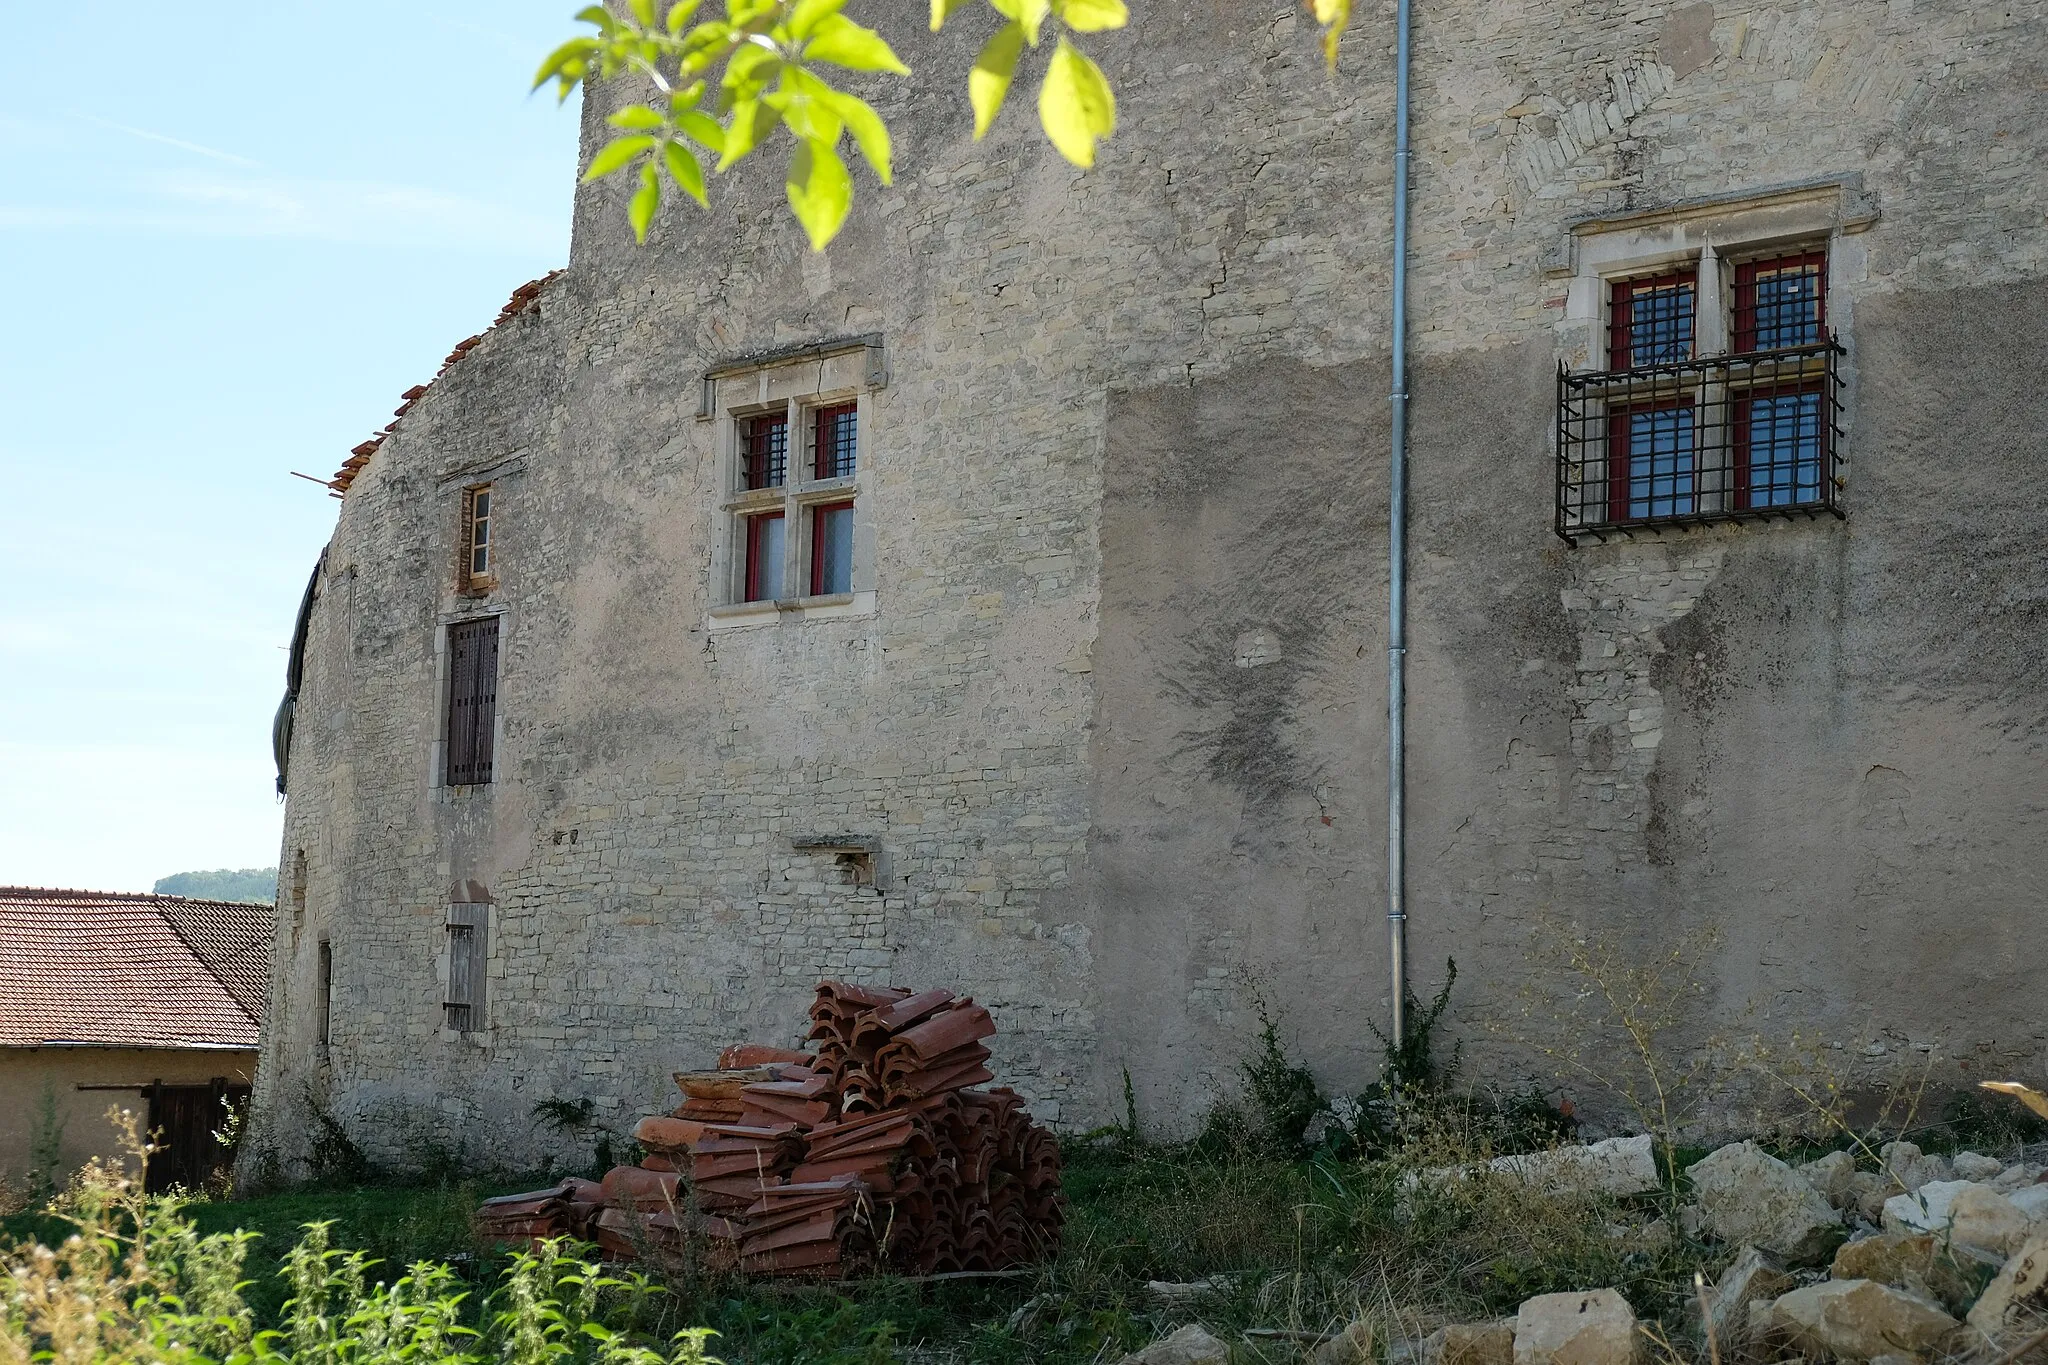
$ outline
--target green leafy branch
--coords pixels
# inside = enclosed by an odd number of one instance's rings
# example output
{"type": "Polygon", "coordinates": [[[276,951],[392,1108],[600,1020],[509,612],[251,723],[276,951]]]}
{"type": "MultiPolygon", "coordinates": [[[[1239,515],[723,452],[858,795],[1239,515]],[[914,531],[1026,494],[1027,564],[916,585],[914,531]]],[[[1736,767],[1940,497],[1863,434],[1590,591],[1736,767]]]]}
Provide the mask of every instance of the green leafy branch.
{"type": "MultiPolygon", "coordinates": [[[[607,117],[618,134],[595,154],[582,179],[587,183],[622,173],[638,177],[626,213],[637,240],[643,243],[668,185],[706,204],[706,156],[711,175],[728,170],[783,130],[792,141],[784,187],[792,210],[817,251],[837,236],[851,208],[854,182],[839,147],[849,137],[882,185],[893,183],[891,133],[872,105],[833,84],[821,68],[908,76],[909,70],[880,35],[842,14],[849,0],[725,0],[724,18],[697,18],[701,0],[679,0],[658,17],[655,0],[625,0],[620,13],[592,4],[575,16],[596,31],[561,44],[539,68],[534,88],[554,82],[561,100],[589,81],[638,77],[653,87],[653,99],[624,106],[607,117]]],[[[1116,104],[1108,79],[1071,37],[1125,27],[1130,17],[1124,0],[984,0],[1003,22],[982,47],[967,79],[976,140],[987,134],[1009,94],[1023,51],[1054,39],[1038,91],[1038,119],[1049,141],[1073,165],[1092,168],[1098,144],[1116,128],[1116,104]]],[[[1307,0],[1324,30],[1324,51],[1332,64],[1352,0],[1307,0]]],[[[930,0],[933,31],[976,0],[930,0]]]]}

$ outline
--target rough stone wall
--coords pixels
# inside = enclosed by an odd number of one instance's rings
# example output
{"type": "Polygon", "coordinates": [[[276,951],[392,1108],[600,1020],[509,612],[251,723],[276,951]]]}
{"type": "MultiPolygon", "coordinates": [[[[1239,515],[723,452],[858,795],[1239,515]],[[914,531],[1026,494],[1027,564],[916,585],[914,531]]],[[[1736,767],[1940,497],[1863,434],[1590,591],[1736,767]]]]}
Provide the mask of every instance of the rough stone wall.
{"type": "MultiPolygon", "coordinates": [[[[898,134],[898,186],[869,183],[829,254],[804,252],[766,163],[631,246],[615,186],[582,191],[568,273],[434,384],[345,499],[311,636],[281,867],[307,851],[305,927],[282,941],[252,1149],[302,1162],[324,1111],[386,1160],[440,1145],[516,1166],[552,1150],[536,1100],[591,1097],[614,1120],[661,1101],[668,1070],[737,1037],[785,1037],[817,975],[963,984],[999,1014],[999,1066],[1050,1120],[1081,1127],[1115,1108],[1128,1066],[1146,1118],[1185,1123],[1228,1082],[1256,981],[1330,1086],[1370,1079],[1385,1002],[1383,799],[1390,14],[1363,15],[1331,79],[1296,8],[1206,2],[1157,12],[1098,46],[1121,97],[1122,125],[1091,175],[1060,163],[1029,126],[1027,97],[976,144],[957,90],[977,39],[877,11],[920,79],[879,99],[898,134]],[[874,615],[713,632],[723,470],[695,407],[704,370],[754,351],[873,331],[885,336],[890,382],[871,393],[861,497],[874,529],[874,615]],[[442,624],[481,607],[503,612],[497,780],[483,788],[436,786],[442,624]],[[440,1028],[448,888],[468,879],[494,898],[487,1031],[440,1028]],[[499,585],[482,605],[454,594],[459,489],[492,478],[499,585]],[[795,843],[825,836],[875,841],[875,885],[795,843]],[[333,1041],[313,1043],[311,954],[334,944],[333,1041]]],[[[2018,371],[2040,348],[2045,252],[2037,108],[2048,23],[2042,3],[1689,5],[1456,0],[1418,15],[1415,98],[1412,757],[1415,968],[1424,980],[1455,950],[1476,1019],[1512,990],[1540,916],[1580,919],[1648,950],[1717,930],[1716,1002],[1848,1037],[2039,1056],[2022,980],[2048,966],[2022,929],[2038,895],[2041,572],[2023,537],[2038,513],[2039,401],[2018,371]],[[1858,173],[1880,220],[1840,246],[1832,314],[1850,343],[1848,520],[1730,527],[1571,549],[1551,535],[1553,372],[1575,343],[1551,260],[1572,221],[1858,173]],[[1935,911],[1970,916],[1968,944],[1935,911]]],[[[1484,1064],[1512,1075],[1529,1057],[1500,1045],[1484,1064]]]]}

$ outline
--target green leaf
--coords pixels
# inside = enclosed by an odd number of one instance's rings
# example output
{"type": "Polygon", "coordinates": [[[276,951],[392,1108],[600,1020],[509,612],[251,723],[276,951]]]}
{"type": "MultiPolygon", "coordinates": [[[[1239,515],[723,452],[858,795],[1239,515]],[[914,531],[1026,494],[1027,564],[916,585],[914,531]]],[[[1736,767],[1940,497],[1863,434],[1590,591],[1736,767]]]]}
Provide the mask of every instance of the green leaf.
{"type": "Polygon", "coordinates": [[[849,69],[885,71],[908,76],[909,70],[880,35],[836,13],[821,20],[804,51],[806,60],[830,62],[849,69]]]}
{"type": "Polygon", "coordinates": [[[843,9],[848,0],[798,0],[786,25],[791,40],[800,43],[811,35],[821,21],[843,9]]]}
{"type": "Polygon", "coordinates": [[[1100,68],[1062,36],[1048,68],[1039,96],[1040,120],[1050,141],[1072,163],[1085,169],[1093,164],[1097,141],[1115,130],[1115,107],[1113,93],[1100,68]]]}
{"type": "Polygon", "coordinates": [[[642,28],[651,28],[655,22],[653,0],[629,0],[630,10],[634,18],[642,28]]]}
{"type": "Polygon", "coordinates": [[[678,126],[683,133],[710,151],[722,154],[726,145],[726,131],[715,119],[700,111],[693,110],[682,114],[678,118],[678,126]]]}
{"type": "Polygon", "coordinates": [[[660,203],[659,179],[653,161],[649,160],[642,166],[640,187],[628,204],[628,220],[633,229],[637,242],[644,244],[649,227],[660,203]]]}
{"type": "Polygon", "coordinates": [[[666,122],[658,111],[647,105],[629,105],[608,116],[606,121],[612,126],[625,130],[646,132],[659,130],[666,126],[666,122]]]}
{"type": "Polygon", "coordinates": [[[786,181],[786,189],[793,212],[807,232],[814,250],[822,250],[838,232],[850,210],[852,193],[851,181],[845,164],[829,146],[800,140],[792,156],[786,181]]]}
{"type": "Polygon", "coordinates": [[[1122,28],[1128,23],[1129,14],[1124,0],[1055,0],[1060,19],[1069,27],[1079,32],[1093,32],[1122,28]]]}
{"type": "Polygon", "coordinates": [[[1013,21],[1000,29],[985,44],[969,74],[968,91],[975,118],[974,136],[977,140],[985,135],[1005,101],[1025,39],[1024,29],[1013,21]]]}
{"type": "Polygon", "coordinates": [[[700,103],[705,91],[704,81],[699,80],[672,92],[670,98],[670,109],[673,116],[680,117],[692,110],[700,103]]]}
{"type": "Polygon", "coordinates": [[[757,98],[738,101],[733,107],[729,122],[724,131],[721,158],[716,170],[723,171],[752,151],[779,120],[779,111],[757,98]]]}
{"type": "Polygon", "coordinates": [[[596,154],[583,178],[585,184],[614,173],[623,168],[640,155],[653,149],[657,143],[657,138],[642,134],[623,136],[615,139],[596,154]]]}
{"type": "Polygon", "coordinates": [[[892,184],[892,142],[887,127],[876,111],[862,100],[848,93],[834,91],[833,96],[834,105],[864,157],[884,186],[892,184]]]}
{"type": "Polygon", "coordinates": [[[579,79],[587,66],[588,56],[600,46],[593,38],[581,37],[565,42],[549,55],[537,71],[532,88],[538,88],[552,78],[568,78],[573,73],[575,79],[579,79]]]}
{"type": "Polygon", "coordinates": [[[933,31],[939,31],[945,22],[953,13],[971,1],[969,0],[931,0],[930,15],[930,26],[933,31]]]}
{"type": "Polygon", "coordinates": [[[576,21],[591,23],[609,34],[617,25],[613,17],[603,5],[589,5],[578,11],[574,17],[576,21]]]}
{"type": "Polygon", "coordinates": [[[722,84],[731,99],[737,100],[755,97],[768,81],[774,77],[782,65],[780,54],[772,45],[759,45],[750,42],[737,49],[728,60],[722,84]]]}
{"type": "Polygon", "coordinates": [[[818,77],[799,68],[791,67],[784,70],[778,93],[764,98],[781,112],[783,121],[794,136],[829,146],[837,144],[843,127],[843,119],[836,106],[836,92],[818,77]]]}
{"type": "Polygon", "coordinates": [[[663,146],[663,161],[672,179],[701,205],[707,204],[702,168],[696,158],[683,143],[671,141],[663,146]]]}
{"type": "Polygon", "coordinates": [[[995,9],[1021,26],[1027,42],[1034,47],[1038,44],[1041,25],[1050,12],[1051,0],[989,0],[995,9]]]}
{"type": "Polygon", "coordinates": [[[665,27],[668,33],[672,35],[680,34],[691,18],[699,4],[699,0],[678,0],[666,14],[665,27]]]}

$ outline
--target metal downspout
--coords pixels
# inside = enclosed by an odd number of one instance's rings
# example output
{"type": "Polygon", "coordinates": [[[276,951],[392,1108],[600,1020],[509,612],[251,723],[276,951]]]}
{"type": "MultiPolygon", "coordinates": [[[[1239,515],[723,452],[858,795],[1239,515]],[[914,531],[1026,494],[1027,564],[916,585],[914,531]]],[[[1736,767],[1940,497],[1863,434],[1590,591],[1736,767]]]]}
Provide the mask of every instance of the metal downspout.
{"type": "Polygon", "coordinates": [[[1409,94],[1411,0],[1397,0],[1396,143],[1394,171],[1389,557],[1388,737],[1388,855],[1387,872],[1391,1002],[1391,1042],[1398,1049],[1404,1041],[1406,989],[1405,974],[1405,715],[1407,470],[1407,278],[1410,139],[1409,94]]]}

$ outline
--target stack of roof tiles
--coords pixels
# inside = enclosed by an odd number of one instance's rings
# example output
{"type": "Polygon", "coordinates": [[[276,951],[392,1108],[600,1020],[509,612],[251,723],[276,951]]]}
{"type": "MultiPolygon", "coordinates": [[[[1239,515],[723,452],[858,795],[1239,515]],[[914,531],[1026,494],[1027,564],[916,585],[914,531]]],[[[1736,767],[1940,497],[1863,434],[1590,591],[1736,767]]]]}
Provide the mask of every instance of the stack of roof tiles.
{"type": "Polygon", "coordinates": [[[676,1074],[684,1102],[669,1115],[643,1118],[633,1135],[648,1155],[638,1166],[615,1168],[600,1184],[571,1180],[552,1190],[488,1201],[478,1213],[478,1232],[491,1241],[577,1236],[624,1260],[655,1253],[692,1254],[709,1266],[758,1274],[837,1277],[885,1268],[916,1275],[1001,1269],[1047,1258],[1058,1246],[1063,1216],[1058,1145],[1049,1131],[1031,1121],[1020,1097],[1006,1088],[970,1089],[993,1079],[983,1041],[996,1031],[988,1010],[945,990],[920,992],[821,982],[810,1012],[812,1054],[746,1044],[729,1048],[713,1070],[676,1074]]]}

